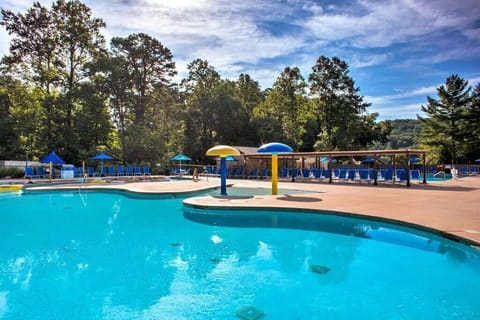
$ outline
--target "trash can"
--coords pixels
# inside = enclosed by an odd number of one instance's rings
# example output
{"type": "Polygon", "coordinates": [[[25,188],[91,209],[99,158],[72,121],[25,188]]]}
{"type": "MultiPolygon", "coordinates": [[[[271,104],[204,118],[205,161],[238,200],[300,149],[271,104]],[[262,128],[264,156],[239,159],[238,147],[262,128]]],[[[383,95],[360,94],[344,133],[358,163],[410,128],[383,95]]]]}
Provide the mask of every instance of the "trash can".
{"type": "Polygon", "coordinates": [[[63,164],[61,170],[61,178],[64,179],[73,179],[74,177],[74,166],[69,164],[63,164]]]}

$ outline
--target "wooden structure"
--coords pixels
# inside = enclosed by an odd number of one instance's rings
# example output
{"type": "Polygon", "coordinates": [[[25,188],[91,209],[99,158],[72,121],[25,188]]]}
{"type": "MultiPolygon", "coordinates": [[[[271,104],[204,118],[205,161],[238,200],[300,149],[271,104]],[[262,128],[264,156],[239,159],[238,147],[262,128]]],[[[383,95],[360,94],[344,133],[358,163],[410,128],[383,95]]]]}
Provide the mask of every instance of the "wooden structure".
{"type": "MultiPolygon", "coordinates": [[[[320,163],[320,158],[327,157],[328,159],[327,165],[330,172],[329,183],[333,182],[332,173],[332,167],[335,158],[350,158],[354,159],[356,157],[368,156],[373,158],[373,168],[377,171],[380,156],[391,156],[394,169],[396,168],[396,157],[400,155],[405,156],[409,164],[410,155],[421,156],[421,161],[423,168],[423,172],[426,173],[426,156],[427,151],[419,149],[405,149],[403,150],[372,150],[350,151],[334,151],[312,152],[279,153],[277,158],[282,159],[290,160],[293,165],[296,161],[296,159],[303,158],[310,158],[314,157],[316,159],[315,163],[320,163]]],[[[269,156],[258,153],[253,153],[251,154],[244,154],[245,159],[264,159],[268,161],[269,156]]],[[[406,165],[406,176],[407,186],[410,186],[410,165],[406,165]]],[[[423,183],[426,184],[426,174],[423,174],[423,183]]],[[[375,174],[374,185],[377,185],[377,178],[375,174]]],[[[292,181],[295,181],[295,175],[292,176],[292,181]]]]}

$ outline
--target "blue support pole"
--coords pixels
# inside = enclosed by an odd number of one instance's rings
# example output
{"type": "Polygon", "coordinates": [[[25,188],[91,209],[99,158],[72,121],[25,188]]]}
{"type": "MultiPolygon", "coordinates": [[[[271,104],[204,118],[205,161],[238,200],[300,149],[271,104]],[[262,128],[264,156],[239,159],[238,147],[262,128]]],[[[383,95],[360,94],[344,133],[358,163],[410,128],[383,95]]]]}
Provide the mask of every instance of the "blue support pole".
{"type": "Polygon", "coordinates": [[[226,178],[227,174],[226,157],[224,156],[223,155],[220,159],[220,165],[221,183],[221,195],[227,195],[226,188],[226,178]]]}

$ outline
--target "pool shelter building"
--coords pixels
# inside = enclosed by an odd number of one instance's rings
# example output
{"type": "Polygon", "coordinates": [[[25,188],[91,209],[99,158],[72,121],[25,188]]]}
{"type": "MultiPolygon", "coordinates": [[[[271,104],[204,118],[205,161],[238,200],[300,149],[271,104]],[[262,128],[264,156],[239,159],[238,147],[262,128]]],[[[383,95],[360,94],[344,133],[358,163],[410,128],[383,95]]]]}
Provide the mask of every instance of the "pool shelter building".
{"type": "MultiPolygon", "coordinates": [[[[407,161],[407,165],[403,165],[406,171],[406,184],[410,187],[410,156],[418,156],[420,164],[425,174],[426,170],[426,157],[427,151],[419,149],[405,149],[401,150],[372,150],[350,151],[336,151],[306,152],[278,153],[279,162],[279,166],[292,167],[304,167],[303,162],[304,159],[315,159],[310,163],[315,167],[320,167],[322,164],[322,159],[327,159],[326,163],[326,167],[329,171],[329,183],[333,182],[332,169],[336,165],[336,159],[358,159],[362,157],[371,157],[373,161],[371,163],[373,170],[377,171],[381,162],[379,157],[391,157],[393,170],[401,166],[400,162],[397,158],[401,156],[407,161]]],[[[248,168],[268,166],[270,155],[259,153],[246,153],[253,148],[244,149],[241,147],[235,147],[241,152],[241,158],[238,164],[248,168]]],[[[373,185],[377,185],[377,176],[375,173],[373,185]]],[[[426,183],[426,176],[424,173],[422,183],[426,183]]],[[[295,181],[295,175],[292,175],[292,181],[295,181]]]]}

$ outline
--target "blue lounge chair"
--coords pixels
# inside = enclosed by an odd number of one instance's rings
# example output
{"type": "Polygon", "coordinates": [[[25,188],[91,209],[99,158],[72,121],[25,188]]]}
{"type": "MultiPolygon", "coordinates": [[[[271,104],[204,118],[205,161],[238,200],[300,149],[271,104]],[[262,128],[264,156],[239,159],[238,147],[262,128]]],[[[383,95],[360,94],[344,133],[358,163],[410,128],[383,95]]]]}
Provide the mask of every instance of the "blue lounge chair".
{"type": "Polygon", "coordinates": [[[144,166],[143,169],[144,175],[151,175],[151,171],[149,166],[144,166]]]}
{"type": "Polygon", "coordinates": [[[93,167],[89,166],[87,169],[88,175],[90,177],[96,176],[96,173],[93,167]]]}
{"type": "Polygon", "coordinates": [[[416,169],[410,171],[411,176],[411,180],[420,180],[420,171],[416,169]]]}
{"type": "Polygon", "coordinates": [[[252,169],[249,176],[248,177],[248,178],[257,179],[258,177],[258,170],[255,166],[255,168],[252,168],[252,169]]]}
{"type": "Polygon", "coordinates": [[[127,166],[126,171],[126,175],[131,176],[135,175],[134,168],[131,166],[127,166]]]}
{"type": "Polygon", "coordinates": [[[348,169],[347,172],[347,180],[352,180],[352,181],[356,180],[356,170],[354,169],[348,169]]]}
{"type": "Polygon", "coordinates": [[[74,167],[74,176],[77,177],[82,177],[84,176],[83,167],[74,167]]]}
{"type": "Polygon", "coordinates": [[[239,178],[243,178],[243,171],[244,173],[243,167],[239,167],[241,168],[237,168],[236,172],[234,176],[234,177],[239,178]]]}
{"type": "Polygon", "coordinates": [[[35,177],[33,168],[31,167],[25,167],[25,178],[33,178],[35,177]]]}
{"type": "Polygon", "coordinates": [[[118,166],[117,170],[117,174],[120,176],[124,176],[125,174],[125,169],[123,165],[119,165],[121,166],[118,166]]]}
{"type": "Polygon", "coordinates": [[[135,166],[134,170],[134,174],[137,175],[141,175],[143,174],[141,166],[135,166]]]}
{"type": "Polygon", "coordinates": [[[108,169],[108,175],[111,176],[116,176],[117,174],[114,166],[110,166],[108,169]]]}
{"type": "MultiPolygon", "coordinates": [[[[46,178],[47,175],[44,168],[42,167],[38,167],[36,171],[36,173],[35,177],[38,178],[46,178]]],[[[54,168],[51,169],[54,170],[54,168]]]]}
{"type": "Polygon", "coordinates": [[[395,178],[396,178],[395,180],[399,182],[405,181],[406,179],[406,171],[403,169],[397,169],[396,172],[395,178]]]}

